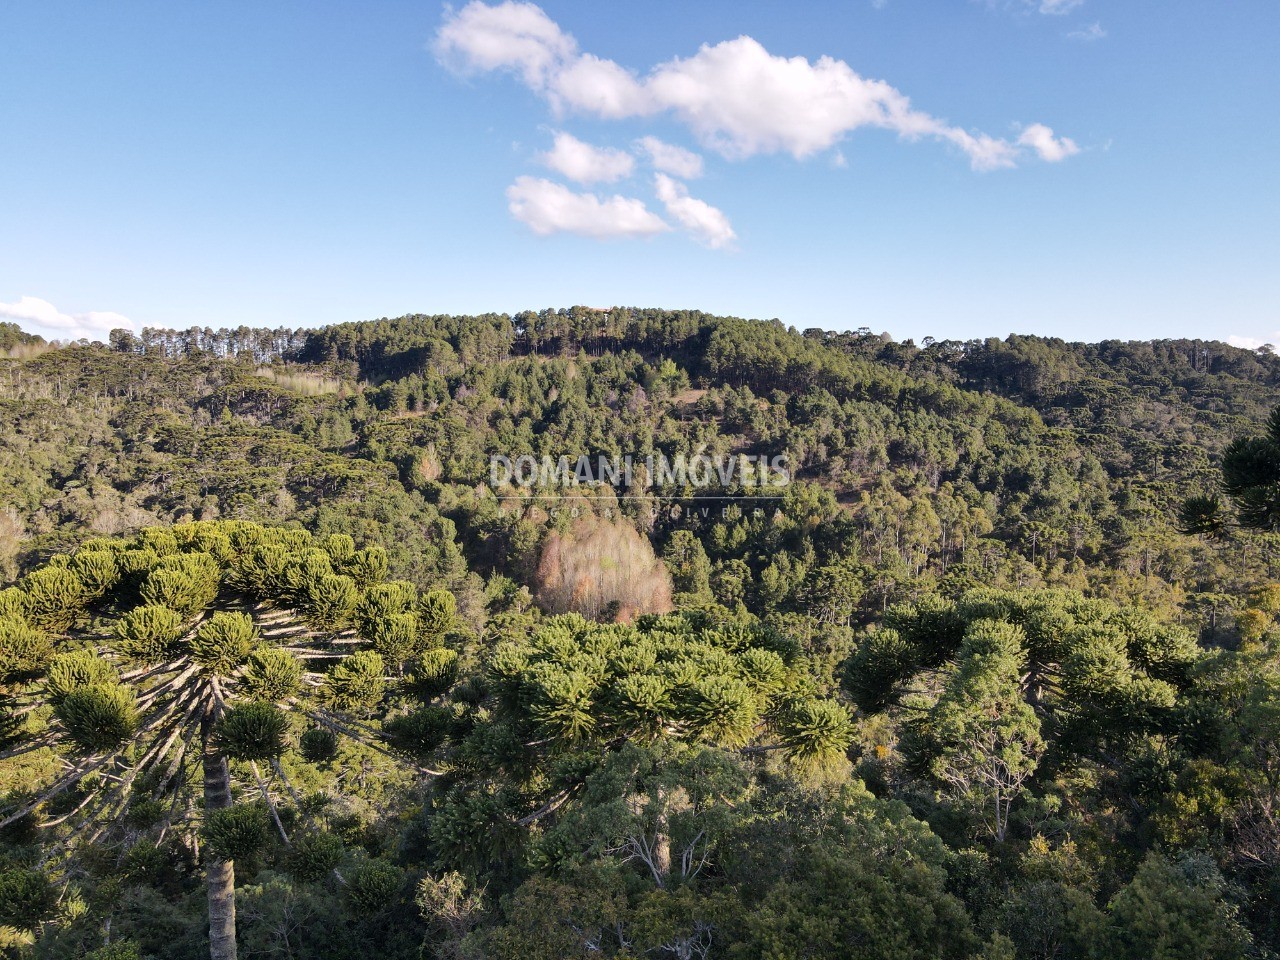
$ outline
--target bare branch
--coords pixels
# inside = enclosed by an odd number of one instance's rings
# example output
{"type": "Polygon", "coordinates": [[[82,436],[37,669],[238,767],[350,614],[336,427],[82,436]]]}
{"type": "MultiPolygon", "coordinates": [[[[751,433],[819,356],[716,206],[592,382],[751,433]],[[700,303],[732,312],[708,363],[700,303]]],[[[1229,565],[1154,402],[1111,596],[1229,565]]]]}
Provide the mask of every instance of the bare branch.
{"type": "MultiPolygon", "coordinates": [[[[405,758],[374,742],[371,738],[382,739],[382,733],[370,730],[368,734],[358,733],[323,710],[311,711],[304,709],[294,698],[289,701],[306,716],[318,723],[359,743],[366,748],[386,756],[400,763],[405,763],[405,758]]],[[[411,763],[409,765],[417,772],[432,776],[441,776],[444,772],[411,763]]]]}
{"type": "Polygon", "coordinates": [[[518,826],[527,826],[556,811],[570,799],[575,791],[571,790],[565,790],[533,812],[517,820],[518,826]]]}
{"type": "Polygon", "coordinates": [[[291,841],[284,827],[275,803],[270,794],[267,783],[263,780],[256,761],[250,761],[250,766],[256,781],[282,839],[286,846],[292,846],[291,841]]]}

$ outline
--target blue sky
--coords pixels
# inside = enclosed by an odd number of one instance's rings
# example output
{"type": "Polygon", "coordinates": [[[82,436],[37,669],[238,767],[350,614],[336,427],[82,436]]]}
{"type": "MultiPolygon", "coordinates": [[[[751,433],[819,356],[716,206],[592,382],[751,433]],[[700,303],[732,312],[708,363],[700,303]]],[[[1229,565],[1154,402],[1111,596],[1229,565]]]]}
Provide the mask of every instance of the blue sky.
{"type": "Polygon", "coordinates": [[[312,325],[409,313],[510,311],[577,304],[683,307],[838,329],[866,326],[913,339],[1037,333],[1085,340],[1187,336],[1280,343],[1280,6],[1271,0],[1224,3],[1141,0],[845,0],[837,3],[719,2],[464,4],[381,2],[78,3],[34,0],[0,6],[0,315],[51,336],[101,335],[112,326],[312,325]]]}

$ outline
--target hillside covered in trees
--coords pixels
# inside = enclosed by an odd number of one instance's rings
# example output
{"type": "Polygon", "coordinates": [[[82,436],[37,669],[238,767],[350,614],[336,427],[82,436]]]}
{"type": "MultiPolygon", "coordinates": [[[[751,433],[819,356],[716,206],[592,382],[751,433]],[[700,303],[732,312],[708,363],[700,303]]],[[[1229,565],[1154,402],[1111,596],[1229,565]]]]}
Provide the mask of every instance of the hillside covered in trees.
{"type": "Polygon", "coordinates": [[[836,333],[688,312],[579,308],[506,316],[416,316],[308,330],[115,331],[109,344],[50,345],[0,324],[0,950],[13,958],[745,958],[1232,958],[1280,956],[1280,629],[1280,357],[1209,341],[1079,344],[1034,337],[914,344],[863,331],[836,333]],[[791,482],[764,490],[739,472],[704,487],[644,472],[637,483],[495,484],[491,459],[695,457],[785,460],[791,482]]]}

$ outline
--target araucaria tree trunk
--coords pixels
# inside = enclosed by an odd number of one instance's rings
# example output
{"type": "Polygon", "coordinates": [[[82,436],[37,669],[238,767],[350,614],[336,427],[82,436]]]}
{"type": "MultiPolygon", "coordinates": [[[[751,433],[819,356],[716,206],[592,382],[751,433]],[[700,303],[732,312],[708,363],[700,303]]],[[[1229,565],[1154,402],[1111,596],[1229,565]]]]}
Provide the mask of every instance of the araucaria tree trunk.
{"type": "MultiPolygon", "coordinates": [[[[211,857],[206,860],[210,950],[211,960],[237,960],[234,861],[211,857]]],[[[202,720],[204,807],[206,813],[231,806],[229,769],[226,757],[211,743],[215,718],[210,711],[202,720]]]]}

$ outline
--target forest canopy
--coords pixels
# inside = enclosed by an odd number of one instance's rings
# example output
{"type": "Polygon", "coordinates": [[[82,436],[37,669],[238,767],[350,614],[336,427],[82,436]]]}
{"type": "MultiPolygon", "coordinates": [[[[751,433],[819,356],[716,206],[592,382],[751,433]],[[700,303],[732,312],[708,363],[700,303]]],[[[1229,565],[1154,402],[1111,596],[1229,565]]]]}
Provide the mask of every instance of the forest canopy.
{"type": "Polygon", "coordinates": [[[835,332],[684,311],[574,308],[508,315],[412,316],[320,328],[114,331],[107,344],[50,344],[0,324],[0,956],[20,958],[639,958],[1262,958],[1280,955],[1280,417],[1280,357],[1205,340],[1078,344],[1040,337],[910,343],[862,330],[835,332]],[[705,487],[647,476],[634,488],[595,482],[539,491],[490,483],[490,459],[658,456],[785,459],[791,481],[768,495],[728,474],[705,487]]]}

